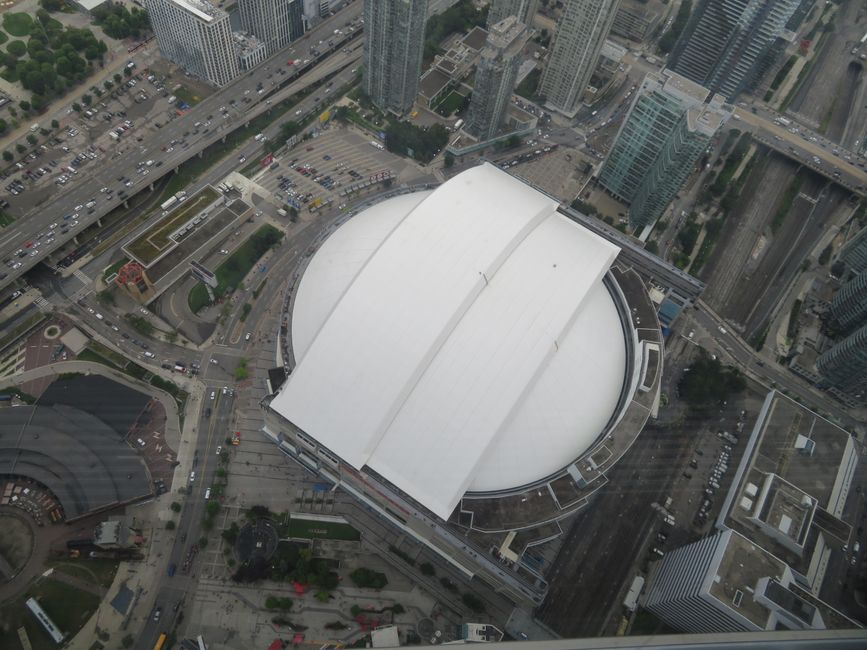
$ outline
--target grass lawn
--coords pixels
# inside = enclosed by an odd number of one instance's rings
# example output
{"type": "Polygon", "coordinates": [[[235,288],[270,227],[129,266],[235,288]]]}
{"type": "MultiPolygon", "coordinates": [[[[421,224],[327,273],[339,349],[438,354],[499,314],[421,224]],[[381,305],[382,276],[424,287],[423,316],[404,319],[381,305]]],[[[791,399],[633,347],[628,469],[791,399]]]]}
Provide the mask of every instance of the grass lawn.
{"type": "Polygon", "coordinates": [[[29,35],[32,26],[34,22],[32,17],[28,14],[23,12],[6,12],[3,17],[3,27],[11,36],[21,37],[29,35]]]}
{"type": "Polygon", "coordinates": [[[453,90],[437,105],[436,110],[443,115],[450,115],[460,108],[465,98],[466,97],[455,90],[453,90]]]}
{"type": "Polygon", "coordinates": [[[126,245],[126,250],[146,266],[155,260],[171,243],[169,236],[183,224],[208,205],[214,202],[220,195],[210,187],[206,187],[181,205],[168,215],[155,223],[137,238],[126,245]]]}
{"type": "Polygon", "coordinates": [[[18,598],[5,603],[0,611],[0,617],[6,625],[0,626],[0,648],[13,648],[20,647],[17,631],[17,627],[24,626],[34,650],[53,650],[58,647],[50,638],[24,604],[29,597],[35,597],[43,609],[66,636],[70,639],[97,609],[100,601],[99,597],[52,579],[40,578],[32,585],[25,594],[18,598]]]}
{"type": "Polygon", "coordinates": [[[16,221],[14,217],[0,210],[0,227],[4,227],[9,225],[16,221]]]}
{"type": "Polygon", "coordinates": [[[288,530],[289,537],[308,539],[318,538],[325,539],[331,539],[347,541],[360,541],[360,533],[350,525],[336,522],[328,522],[309,520],[293,516],[290,520],[288,530]]]}
{"type": "MultiPolygon", "coordinates": [[[[214,290],[215,297],[220,298],[231,288],[237,287],[250,270],[268,249],[282,239],[283,235],[279,230],[270,225],[265,225],[260,228],[219,266],[215,271],[218,282],[218,286],[214,290]]],[[[206,287],[199,282],[190,293],[188,299],[191,310],[196,313],[209,304],[209,298],[206,287]]]]}
{"type": "Polygon", "coordinates": [[[185,86],[182,85],[170,93],[175,95],[178,99],[184,101],[192,107],[201,101],[202,97],[194,94],[185,86]]]}
{"type": "Polygon", "coordinates": [[[56,570],[105,588],[110,587],[114,579],[119,563],[118,561],[104,558],[83,558],[76,560],[64,560],[53,563],[53,568],[56,570]]]}

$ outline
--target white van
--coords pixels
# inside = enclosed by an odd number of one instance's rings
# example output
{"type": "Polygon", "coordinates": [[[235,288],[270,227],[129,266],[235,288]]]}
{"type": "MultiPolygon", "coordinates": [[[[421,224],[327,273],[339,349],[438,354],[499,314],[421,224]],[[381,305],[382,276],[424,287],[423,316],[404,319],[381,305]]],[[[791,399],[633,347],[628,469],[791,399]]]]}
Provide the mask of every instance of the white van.
{"type": "Polygon", "coordinates": [[[207,500],[208,500],[210,496],[211,489],[210,487],[206,489],[204,497],[206,501],[207,500]]]}
{"type": "Polygon", "coordinates": [[[260,133],[254,137],[254,139],[255,141],[260,142],[264,140],[265,138],[264,134],[260,133]]]}

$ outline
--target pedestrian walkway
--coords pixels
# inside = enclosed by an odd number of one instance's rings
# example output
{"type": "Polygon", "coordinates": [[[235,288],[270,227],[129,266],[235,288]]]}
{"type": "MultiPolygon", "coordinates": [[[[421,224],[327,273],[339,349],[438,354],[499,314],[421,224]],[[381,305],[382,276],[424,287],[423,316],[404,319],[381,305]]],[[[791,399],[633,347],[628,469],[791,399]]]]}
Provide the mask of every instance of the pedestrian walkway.
{"type": "Polygon", "coordinates": [[[78,279],[86,286],[92,284],[93,280],[87,275],[79,269],[75,269],[73,273],[74,276],[78,279]]]}

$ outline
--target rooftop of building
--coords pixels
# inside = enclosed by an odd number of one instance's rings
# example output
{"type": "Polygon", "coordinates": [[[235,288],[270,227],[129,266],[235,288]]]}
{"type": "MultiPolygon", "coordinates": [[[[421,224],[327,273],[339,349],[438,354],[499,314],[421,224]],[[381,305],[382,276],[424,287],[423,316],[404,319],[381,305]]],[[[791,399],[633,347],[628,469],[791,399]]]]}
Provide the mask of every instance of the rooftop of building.
{"type": "Polygon", "coordinates": [[[265,46],[258,38],[251,34],[244,32],[233,32],[232,36],[235,47],[239,54],[243,55],[251,53],[265,46]]]}
{"type": "Polygon", "coordinates": [[[750,442],[729,494],[727,508],[720,515],[727,525],[765,548],[801,574],[806,575],[821,531],[825,541],[833,546],[843,546],[849,534],[851,522],[845,521],[842,516],[857,456],[851,436],[845,431],[785,396],[772,392],[767,399],[750,437],[750,442]]]}
{"type": "Polygon", "coordinates": [[[429,99],[434,97],[444,89],[451,81],[451,77],[437,67],[431,67],[421,78],[419,84],[419,93],[423,96],[429,99]]]}
{"type": "Polygon", "coordinates": [[[539,480],[573,462],[609,428],[624,423],[632,430],[615,433],[576,474],[590,481],[623,453],[642,427],[657,396],[659,352],[633,357],[633,334],[643,351],[645,341],[658,345],[660,336],[653,309],[636,306],[629,324],[628,294],[645,288],[625,275],[614,288],[606,277],[619,250],[558,213],[557,203],[486,163],[459,175],[433,191],[405,195],[383,202],[346,222],[314,255],[297,291],[292,316],[292,340],[297,365],[270,407],[355,468],[368,467],[438,515],[447,519],[465,492],[502,492],[539,480]],[[648,394],[634,387],[648,376],[652,389],[648,394]],[[324,407],[323,396],[340,404],[340,409],[324,407]],[[328,376],[332,377],[327,391],[317,385],[328,376]],[[336,375],[326,369],[339,361],[341,369],[336,375]],[[537,435],[546,435],[546,446],[536,445],[537,435]],[[638,372],[643,358],[652,368],[638,372]]]}
{"type": "Polygon", "coordinates": [[[490,48],[497,50],[520,50],[523,46],[525,42],[525,37],[528,33],[525,25],[519,21],[515,16],[509,16],[492,26],[486,40],[485,49],[490,48]]]}
{"type": "Polygon", "coordinates": [[[22,406],[5,410],[0,422],[0,474],[26,476],[46,486],[60,501],[68,520],[102,508],[148,496],[151,492],[147,470],[141,458],[114,429],[90,413],[66,405],[56,404],[52,406],[22,406]]]}
{"type": "Polygon", "coordinates": [[[783,579],[786,572],[786,564],[746,538],[734,532],[728,531],[723,533],[723,544],[728,537],[728,543],[724,546],[723,554],[710,585],[709,590],[712,596],[750,621],[761,628],[765,628],[769,617],[768,608],[754,599],[754,591],[760,578],[768,577],[783,579]]]}
{"type": "Polygon", "coordinates": [[[217,19],[228,17],[228,15],[225,11],[205,0],[169,0],[169,1],[191,13],[201,20],[209,23],[217,19]]]}
{"type": "Polygon", "coordinates": [[[719,563],[706,577],[710,594],[731,610],[763,629],[785,629],[780,612],[807,627],[817,626],[830,629],[859,627],[856,623],[799,585],[794,579],[784,562],[747,538],[734,531],[720,532],[722,545],[719,563]]]}
{"type": "Polygon", "coordinates": [[[693,103],[699,104],[704,102],[711,93],[708,89],[668,69],[664,69],[658,73],[649,73],[646,78],[661,90],[678,98],[693,103]]]}
{"type": "Polygon", "coordinates": [[[469,48],[479,51],[484,47],[488,37],[488,31],[480,26],[476,26],[465,36],[461,40],[462,43],[469,48]]]}

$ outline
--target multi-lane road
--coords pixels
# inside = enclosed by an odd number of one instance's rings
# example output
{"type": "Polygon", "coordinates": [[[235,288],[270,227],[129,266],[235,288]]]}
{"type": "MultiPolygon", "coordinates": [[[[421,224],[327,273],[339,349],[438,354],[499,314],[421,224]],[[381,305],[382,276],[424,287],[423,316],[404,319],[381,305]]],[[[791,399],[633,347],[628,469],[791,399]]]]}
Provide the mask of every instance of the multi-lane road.
{"type": "MultiPolygon", "coordinates": [[[[360,60],[362,27],[359,22],[362,3],[353,3],[250,72],[246,73],[201,102],[183,115],[150,134],[143,151],[137,149],[109,165],[94,166],[90,176],[83,170],[82,177],[52,200],[19,217],[11,227],[0,231],[0,259],[18,259],[22,265],[16,269],[3,269],[8,274],[0,283],[0,288],[4,287],[62,246],[85,227],[97,221],[123,201],[116,195],[108,197],[98,190],[103,187],[126,191],[131,195],[149,187],[164,174],[171,173],[181,164],[259,115],[271,110],[271,106],[360,60]],[[62,223],[67,214],[77,214],[80,226],[64,235],[56,234],[51,245],[40,245],[38,255],[16,258],[15,254],[40,233],[48,231],[51,225],[62,223]],[[285,68],[289,59],[296,61],[288,75],[275,74],[278,68],[285,68]],[[139,164],[153,159],[146,176],[138,172],[139,164]],[[97,200],[91,214],[84,207],[76,211],[76,206],[84,206],[92,199],[97,200]],[[118,180],[122,176],[135,182],[130,189],[118,180]],[[172,141],[186,143],[166,153],[172,141]],[[220,107],[225,107],[230,117],[224,119],[220,107]],[[233,100],[238,110],[231,108],[233,100]],[[345,29],[348,22],[353,30],[345,29]],[[343,34],[334,34],[338,28],[343,34]]],[[[320,104],[327,99],[324,90],[318,97],[320,104]]]]}

